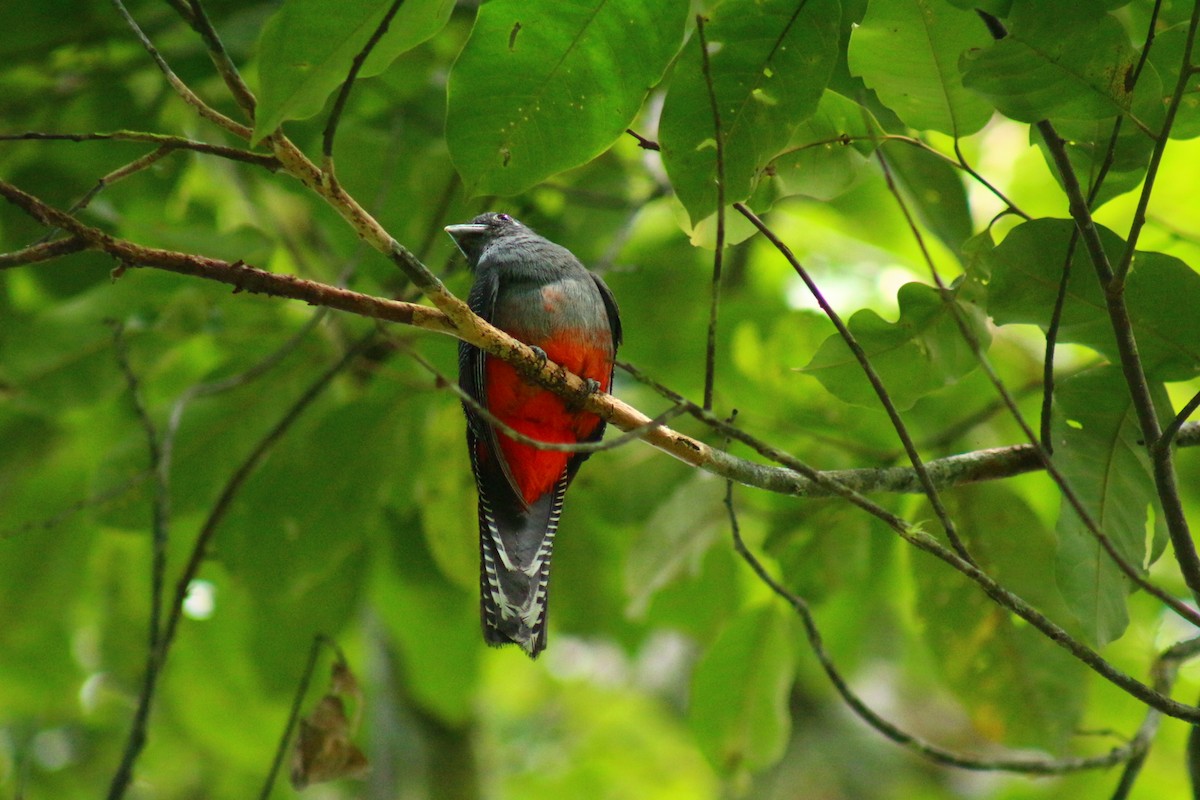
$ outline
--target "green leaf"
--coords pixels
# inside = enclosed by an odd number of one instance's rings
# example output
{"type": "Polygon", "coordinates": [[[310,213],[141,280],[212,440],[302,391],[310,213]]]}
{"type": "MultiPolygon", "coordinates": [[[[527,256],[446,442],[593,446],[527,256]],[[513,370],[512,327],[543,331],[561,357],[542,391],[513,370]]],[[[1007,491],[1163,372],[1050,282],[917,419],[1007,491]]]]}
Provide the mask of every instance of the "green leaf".
{"type": "MultiPolygon", "coordinates": [[[[1157,498],[1151,470],[1125,380],[1119,368],[1109,366],[1091,370],[1060,382],[1056,388],[1053,424],[1053,460],[1089,514],[1128,562],[1142,572],[1147,560],[1146,545],[1147,508],[1157,498]]],[[[1058,523],[1057,579],[1061,592],[1089,639],[1099,647],[1120,637],[1129,622],[1126,600],[1131,584],[1064,499],[1058,523]]]]}
{"type": "MultiPolygon", "coordinates": [[[[1180,23],[1157,33],[1149,53],[1149,64],[1159,73],[1163,96],[1160,100],[1161,106],[1165,107],[1175,87],[1183,61],[1183,55],[1190,25],[1186,23],[1180,23]]],[[[1173,138],[1186,139],[1200,137],[1200,74],[1193,74],[1182,97],[1169,135],[1173,138]]]]}
{"type": "Polygon", "coordinates": [[[788,699],[795,668],[789,621],[779,605],[773,603],[746,612],[734,619],[698,661],[693,675],[689,719],[699,746],[717,769],[727,773],[759,770],[774,763],[783,755],[790,731],[788,699]]]}
{"type": "Polygon", "coordinates": [[[960,172],[943,158],[926,149],[897,142],[886,148],[886,157],[900,185],[921,222],[944,242],[951,251],[957,253],[974,231],[967,193],[960,172]]]}
{"type": "MultiPolygon", "coordinates": [[[[840,8],[838,0],[731,0],[716,7],[706,28],[713,89],[723,132],[725,203],[745,201],[753,192],[764,167],[785,149],[796,126],[815,112],[836,61],[840,8]]],[[[704,76],[698,36],[686,45],[675,67],[674,77],[663,108],[660,131],[663,162],[674,188],[695,225],[717,210],[717,173],[715,127],[707,83],[704,76]]]]}
{"type": "Polygon", "coordinates": [[[655,511],[647,521],[639,538],[632,549],[639,557],[627,560],[625,582],[629,599],[629,613],[634,616],[642,615],[657,592],[680,576],[698,571],[705,554],[728,523],[723,506],[723,484],[709,473],[696,472],[693,477],[678,487],[655,511]]]}
{"type": "Polygon", "coordinates": [[[969,49],[986,47],[992,40],[983,24],[973,12],[958,9],[934,0],[871,0],[865,17],[852,33],[848,51],[849,67],[910,127],[920,130],[936,130],[959,138],[979,131],[990,119],[993,109],[987,101],[963,87],[959,66],[960,56],[969,49]]]}
{"type": "MultiPolygon", "coordinates": [[[[1200,317],[1192,311],[1200,305],[1200,276],[1181,260],[1163,254],[1138,251],[1126,285],[1126,303],[1147,377],[1166,381],[1183,380],[1200,373],[1200,317]]],[[[1018,225],[984,260],[992,273],[988,288],[988,312],[997,324],[1025,323],[1048,327],[1074,223],[1068,220],[1038,219],[1018,225]]],[[[1087,250],[1081,243],[1075,247],[1058,341],[1087,345],[1117,363],[1119,357],[1104,296],[1087,250]]],[[[1116,265],[1126,245],[1112,230],[1096,226],[1109,262],[1116,265]]]]}
{"type": "MultiPolygon", "coordinates": [[[[871,309],[860,310],[849,318],[848,327],[866,354],[898,409],[910,408],[922,396],[951,384],[975,368],[977,362],[971,349],[965,341],[949,308],[936,288],[917,283],[907,283],[898,291],[899,319],[894,323],[887,322],[871,309]]],[[[854,356],[840,335],[835,334],[826,339],[803,371],[816,377],[826,389],[847,403],[878,408],[879,399],[854,356]]],[[[972,304],[952,300],[985,351],[991,341],[981,312],[972,304]]]]}
{"type": "Polygon", "coordinates": [[[882,129],[866,109],[857,103],[831,90],[825,90],[816,112],[807,120],[797,126],[784,150],[770,161],[762,173],[771,180],[760,182],[749,204],[758,212],[766,212],[778,199],[798,195],[806,196],[819,200],[829,200],[846,192],[856,184],[875,147],[872,137],[881,135],[882,129]]]}
{"type": "Polygon", "coordinates": [[[1088,3],[1046,3],[1041,0],[1015,0],[1007,36],[988,47],[965,52],[962,65],[964,86],[988,98],[1002,113],[1016,120],[1030,123],[1050,118],[1100,119],[1130,112],[1134,105],[1130,80],[1138,58],[1121,23],[1088,3]]]}
{"type": "Polygon", "coordinates": [[[686,0],[645,3],[638,0],[592,0],[567,4],[552,0],[493,0],[480,6],[475,26],[450,74],[446,131],[450,155],[471,194],[514,195],[553,175],[587,162],[608,148],[635,118],[646,95],[659,80],[681,42],[688,6],[686,0]]]}
{"type": "MultiPolygon", "coordinates": [[[[1055,120],[1057,134],[1064,139],[1064,146],[1073,170],[1090,201],[1089,206],[1094,209],[1111,199],[1139,187],[1144,178],[1154,141],[1133,125],[1124,124],[1113,143],[1114,120],[1110,119],[1095,120],[1055,120]],[[1104,181],[1097,190],[1096,185],[1102,176],[1104,181]],[[1102,168],[1108,162],[1107,172],[1102,173],[1102,168]]],[[[1052,175],[1062,187],[1062,177],[1040,132],[1036,127],[1030,127],[1030,140],[1040,149],[1052,175]]]]}
{"type": "MultiPolygon", "coordinates": [[[[271,133],[284,121],[311,117],[321,110],[329,96],[346,80],[353,61],[379,25],[393,0],[339,0],[335,11],[326,0],[288,0],[265,24],[259,43],[260,83],[253,139],[254,144],[271,133]]],[[[358,74],[359,79],[377,75],[386,69],[395,58],[436,34],[446,23],[455,5],[454,0],[405,0],[358,74]]]]}
{"type": "MultiPolygon", "coordinates": [[[[967,709],[977,729],[988,738],[1014,746],[1038,747],[1056,752],[1067,745],[1081,717],[1086,697],[1086,668],[1059,647],[1001,607],[957,573],[922,561],[916,566],[917,614],[926,640],[949,686],[967,709]]],[[[1062,617],[1066,611],[1054,585],[1053,537],[1021,497],[1002,485],[993,483],[964,487],[944,494],[943,499],[974,559],[993,577],[1052,617],[1062,617]]],[[[922,513],[932,515],[927,505],[922,513]]]]}
{"type": "Polygon", "coordinates": [[[479,629],[477,589],[466,591],[448,581],[434,561],[425,539],[420,534],[420,520],[414,515],[396,515],[387,533],[392,557],[375,570],[372,595],[374,608],[396,644],[408,690],[419,705],[451,725],[463,725],[471,715],[476,695],[482,646],[479,629]]]}

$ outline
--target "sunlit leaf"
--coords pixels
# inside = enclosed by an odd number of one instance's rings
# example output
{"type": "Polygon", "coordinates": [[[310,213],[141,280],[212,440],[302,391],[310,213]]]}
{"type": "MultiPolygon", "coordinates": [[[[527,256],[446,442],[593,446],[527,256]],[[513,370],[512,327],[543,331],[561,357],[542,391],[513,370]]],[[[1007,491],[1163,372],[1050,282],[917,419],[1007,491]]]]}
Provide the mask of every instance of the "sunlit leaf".
{"type": "MultiPolygon", "coordinates": [[[[1141,573],[1147,563],[1146,540],[1147,508],[1157,499],[1149,460],[1122,372],[1114,367],[1104,367],[1062,380],[1056,388],[1053,460],[1089,514],[1127,562],[1141,573]]],[[[1063,595],[1090,640],[1101,646],[1120,637],[1129,621],[1125,598],[1133,586],[1064,498],[1058,524],[1057,579],[1063,595]]]]}
{"type": "Polygon", "coordinates": [[[794,659],[789,621],[780,606],[773,604],[745,612],[733,620],[697,663],[692,683],[689,717],[698,742],[710,760],[720,771],[728,773],[760,769],[776,761],[783,753],[791,725],[787,699],[793,677],[794,659]]]}
{"type": "MultiPolygon", "coordinates": [[[[976,356],[963,337],[948,303],[953,303],[956,311],[969,327],[980,346],[986,350],[991,338],[982,320],[982,313],[972,304],[955,300],[943,301],[938,289],[918,283],[907,283],[898,292],[899,319],[890,323],[873,311],[866,309],[856,312],[846,324],[867,356],[897,408],[908,408],[924,395],[947,386],[977,366],[976,356]]],[[[840,335],[835,334],[828,337],[802,371],[817,378],[825,388],[845,402],[868,407],[879,407],[879,399],[856,358],[840,335]]]]}
{"type": "Polygon", "coordinates": [[[561,171],[584,164],[610,146],[636,116],[648,91],[657,83],[680,44],[688,6],[684,0],[645,3],[638,0],[590,0],[568,3],[557,0],[494,0],[481,6],[470,38],[450,73],[446,133],[451,156],[471,194],[516,194],[561,171]]]}
{"type": "MultiPolygon", "coordinates": [[[[927,641],[948,684],[968,710],[978,730],[988,738],[1016,746],[1030,746],[1054,750],[1066,746],[1082,714],[1086,692],[1087,669],[1058,646],[993,601],[976,586],[953,571],[935,568],[926,559],[914,563],[918,592],[915,610],[927,641]]],[[[986,572],[1052,617],[1061,618],[1066,610],[1054,584],[1054,538],[1020,496],[999,484],[964,487],[944,494],[943,499],[973,557],[986,572]]],[[[932,516],[927,506],[921,514],[932,516]]]]}
{"type": "MultiPolygon", "coordinates": [[[[1181,260],[1161,253],[1137,252],[1126,286],[1126,302],[1144,369],[1152,379],[1183,380],[1200,372],[1200,317],[1191,311],[1200,303],[1200,276],[1181,260]]],[[[1048,327],[1074,225],[1068,220],[1039,219],[1015,227],[986,259],[991,271],[988,293],[988,312],[997,324],[1028,323],[1048,327]]],[[[1075,247],[1058,340],[1086,345],[1106,355],[1113,363],[1120,360],[1104,296],[1087,249],[1081,243],[1075,247]]],[[[1124,253],[1125,244],[1112,230],[1096,225],[1104,250],[1114,268],[1124,253]]]]}
{"type": "Polygon", "coordinates": [[[836,92],[825,90],[817,110],[809,119],[797,126],[784,150],[767,165],[763,172],[771,181],[760,181],[750,204],[757,212],[767,211],[776,200],[793,195],[801,195],[820,200],[829,200],[849,190],[858,180],[875,145],[873,139],[883,131],[865,108],[836,92]]]}
{"type": "MultiPolygon", "coordinates": [[[[339,0],[334,14],[325,0],[287,0],[264,26],[259,44],[260,62],[260,85],[254,130],[255,142],[268,135],[286,120],[308,118],[319,112],[328,98],[346,79],[354,59],[362,50],[392,4],[392,0],[339,0]]],[[[445,25],[455,4],[452,0],[405,0],[358,74],[359,79],[370,77],[385,70],[396,57],[432,36],[445,25]]]]}
{"type": "MultiPolygon", "coordinates": [[[[789,0],[732,0],[716,7],[706,27],[713,92],[720,115],[724,149],[725,202],[732,203],[748,199],[760,178],[762,169],[786,147],[794,129],[816,111],[837,55],[839,0],[807,0],[798,4],[789,0]]],[[[712,214],[717,208],[717,172],[714,119],[698,41],[693,36],[678,59],[659,125],[664,164],[676,193],[695,224],[712,214]]]]}
{"type": "Polygon", "coordinates": [[[850,71],[857,75],[910,127],[920,130],[934,130],[958,137],[969,135],[980,130],[992,116],[992,107],[985,99],[963,87],[959,64],[960,56],[967,50],[986,46],[992,39],[974,12],[956,9],[936,0],[871,0],[865,17],[852,33],[848,53],[850,71]]]}
{"type": "Polygon", "coordinates": [[[964,52],[962,64],[964,86],[983,95],[1008,117],[1029,123],[1049,118],[1095,119],[1110,118],[1131,111],[1135,103],[1131,77],[1138,58],[1121,23],[1089,3],[1045,3],[1038,0],[1015,0],[1008,22],[1008,36],[991,45],[964,52]]]}

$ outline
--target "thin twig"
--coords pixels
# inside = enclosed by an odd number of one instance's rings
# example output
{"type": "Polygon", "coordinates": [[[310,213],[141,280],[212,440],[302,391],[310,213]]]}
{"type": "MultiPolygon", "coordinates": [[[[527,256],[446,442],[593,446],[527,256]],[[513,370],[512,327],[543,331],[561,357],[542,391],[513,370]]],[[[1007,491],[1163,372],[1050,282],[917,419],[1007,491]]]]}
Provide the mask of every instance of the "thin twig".
{"type": "MultiPolygon", "coordinates": [[[[943,307],[950,313],[961,333],[978,353],[979,347],[977,342],[972,341],[975,337],[964,319],[952,293],[942,280],[918,226],[894,179],[890,166],[881,149],[876,149],[876,155],[887,187],[900,209],[936,284],[943,307]]],[[[927,497],[934,512],[945,530],[949,540],[959,554],[970,560],[965,545],[958,537],[955,525],[935,489],[927,492],[927,497]]],[[[915,469],[920,473],[923,468],[919,453],[900,420],[899,413],[889,408],[889,416],[894,417],[893,424],[915,469]]]]}
{"type": "Polygon", "coordinates": [[[1048,453],[1053,453],[1052,424],[1053,399],[1055,392],[1055,356],[1061,320],[1065,307],[1074,254],[1079,240],[1078,229],[1074,229],[1070,237],[1059,280],[1055,301],[1045,335],[1046,343],[1043,358],[1043,387],[1040,417],[1040,445],[1048,453]]]}
{"type": "Polygon", "coordinates": [[[1114,278],[1114,273],[1099,237],[1082,191],[1066,153],[1064,142],[1047,120],[1037,124],[1059,171],[1070,202],[1071,213],[1084,241],[1104,292],[1108,311],[1118,348],[1121,366],[1143,436],[1150,453],[1156,487],[1180,571],[1194,599],[1200,603],[1200,557],[1191,538],[1190,529],[1179,495],[1173,460],[1169,448],[1159,448],[1161,428],[1137,347],[1124,295],[1114,278]]]}
{"type": "Polygon", "coordinates": [[[208,143],[178,136],[138,131],[121,130],[109,132],[70,133],[54,133],[30,131],[18,133],[0,133],[0,141],[16,141],[27,140],[80,142],[97,141],[122,141],[151,143],[177,150],[187,150],[262,167],[273,172],[279,169],[281,165],[276,157],[267,153],[257,153],[235,147],[208,143]]]}
{"type": "Polygon", "coordinates": [[[149,54],[174,90],[185,102],[194,107],[201,116],[243,139],[249,140],[252,135],[252,129],[233,120],[211,107],[190,89],[174,72],[127,10],[121,0],[109,0],[149,54]]]}
{"type": "MultiPolygon", "coordinates": [[[[129,176],[148,168],[173,152],[170,146],[164,145],[110,172],[97,180],[97,183],[69,208],[66,213],[73,215],[87,208],[95,197],[107,187],[129,176]]],[[[59,229],[51,227],[35,244],[45,243],[58,233],[59,229]]]]}
{"type": "MultiPolygon", "coordinates": [[[[1200,602],[1200,556],[1191,537],[1189,523],[1183,510],[1170,448],[1160,448],[1161,428],[1139,353],[1121,282],[1117,279],[1094,222],[1088,204],[1068,156],[1065,143],[1048,119],[1035,123],[1058,170],[1069,204],[1069,210],[1088,252],[1104,295],[1119,354],[1120,363],[1144,440],[1151,457],[1155,485],[1172,544],[1176,562],[1195,602],[1200,602]]],[[[1003,38],[1007,33],[1002,23],[992,15],[982,11],[977,11],[995,38],[1003,38]]],[[[1071,502],[1094,535],[1103,533],[1081,511],[1081,507],[1071,502]]],[[[1194,7],[1189,37],[1193,36],[1200,17],[1200,3],[1194,7]]],[[[1164,594],[1154,594],[1178,612],[1185,607],[1174,598],[1164,599],[1164,594]]],[[[1101,534],[1099,539],[1111,556],[1120,556],[1101,534]]],[[[1054,476],[1057,472],[1047,458],[1047,470],[1054,476]]],[[[1069,501],[1074,493],[1066,493],[1065,483],[1059,483],[1069,501]]],[[[1125,571],[1121,557],[1114,560],[1125,571]]],[[[1185,618],[1194,619],[1190,608],[1185,618]]],[[[1139,574],[1137,584],[1143,585],[1139,574]]]]}
{"type": "Polygon", "coordinates": [[[1193,7],[1183,49],[1178,79],[1166,108],[1162,130],[1157,134],[1129,232],[1126,238],[1126,248],[1114,274],[1115,290],[1119,291],[1124,284],[1133,262],[1139,237],[1146,220],[1146,211],[1151,197],[1162,158],[1169,140],[1169,134],[1182,101],[1192,77],[1192,54],[1198,27],[1200,23],[1200,3],[1195,3],[1193,7]]]}
{"type": "Polygon", "coordinates": [[[359,72],[371,52],[387,31],[392,20],[405,0],[393,0],[392,4],[366,43],[354,58],[346,79],[342,84],[324,129],[322,152],[324,161],[323,168],[332,178],[334,173],[333,162],[333,148],[335,135],[348,97],[359,72]]]}
{"type": "Polygon", "coordinates": [[[200,0],[189,0],[186,7],[181,0],[168,0],[168,2],[203,39],[210,57],[234,99],[245,112],[249,120],[253,121],[255,117],[256,99],[240,75],[209,18],[200,0]]]}
{"type": "Polygon", "coordinates": [[[963,339],[967,343],[976,359],[1020,426],[1043,459],[1047,471],[1059,486],[1068,502],[1080,517],[1091,534],[1121,571],[1136,585],[1142,588],[1194,624],[1200,625],[1200,612],[1150,582],[1137,566],[1129,562],[1087,510],[1052,460],[1047,450],[1042,447],[1002,381],[992,367],[982,347],[957,306],[949,300],[949,292],[935,266],[914,219],[892,181],[886,162],[880,158],[886,181],[898,203],[928,265],[932,276],[942,294],[944,302],[956,324],[963,339]]]}
{"type": "MultiPolygon", "coordinates": [[[[1052,452],[1051,421],[1055,381],[1054,367],[1057,339],[1065,304],[1073,257],[1079,240],[1079,230],[1075,229],[1070,237],[1055,302],[1046,333],[1046,346],[1043,361],[1043,396],[1041,416],[1041,443],[1048,452],[1052,452]]],[[[1088,207],[1093,208],[1105,180],[1115,161],[1117,147],[1124,117],[1118,116],[1114,121],[1105,154],[1099,169],[1092,180],[1087,199],[1088,207]]],[[[1149,57],[1161,8],[1161,0],[1155,0],[1143,46],[1132,75],[1130,95],[1136,86],[1149,57]]]]}
{"type": "Polygon", "coordinates": [[[804,283],[823,311],[833,324],[851,352],[870,383],[881,405],[887,414],[895,430],[931,504],[935,510],[952,547],[964,560],[971,561],[971,557],[957,532],[953,522],[940,500],[939,494],[907,429],[886,388],[862,347],[836,311],[828,302],[812,278],[787,245],[752,211],[742,203],[735,203],[734,208],[753,224],[784,257],[804,283]]]}
{"type": "Polygon", "coordinates": [[[152,669],[154,660],[158,657],[163,597],[169,539],[170,513],[170,499],[168,475],[162,468],[163,452],[160,434],[141,397],[140,382],[129,361],[128,346],[121,323],[112,322],[114,350],[119,367],[125,378],[135,413],[144,431],[149,453],[149,469],[154,478],[154,500],[152,506],[152,528],[151,599],[149,619],[148,656],[147,670],[152,669]]]}
{"type": "Polygon", "coordinates": [[[707,333],[703,408],[712,410],[715,380],[716,336],[720,298],[721,279],[725,241],[725,180],[724,137],[720,112],[712,77],[709,52],[705,34],[705,17],[701,14],[696,14],[697,38],[701,53],[702,72],[707,90],[714,131],[717,204],[716,213],[717,218],[716,237],[713,264],[708,328],[707,333]]]}
{"type": "Polygon", "coordinates": [[[71,236],[54,241],[35,244],[10,253],[0,253],[0,270],[52,260],[67,255],[83,251],[91,247],[87,241],[77,236],[71,236]]]}
{"type": "Polygon", "coordinates": [[[314,638],[305,667],[301,675],[286,724],[267,776],[259,795],[259,800],[268,800],[270,794],[287,752],[289,742],[299,719],[304,699],[308,691],[322,644],[333,649],[340,664],[346,664],[344,654],[334,641],[323,634],[316,634],[314,638]]]}

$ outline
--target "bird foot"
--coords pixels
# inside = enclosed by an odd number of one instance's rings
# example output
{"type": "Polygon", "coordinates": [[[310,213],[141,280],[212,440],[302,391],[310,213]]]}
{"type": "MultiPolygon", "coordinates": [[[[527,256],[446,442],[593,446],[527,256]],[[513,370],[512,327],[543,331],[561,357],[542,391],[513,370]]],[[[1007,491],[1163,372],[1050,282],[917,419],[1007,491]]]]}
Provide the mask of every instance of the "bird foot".
{"type": "Polygon", "coordinates": [[[548,357],[545,351],[541,348],[535,345],[529,345],[538,360],[538,364],[537,369],[539,370],[543,368],[548,361],[548,357]]]}

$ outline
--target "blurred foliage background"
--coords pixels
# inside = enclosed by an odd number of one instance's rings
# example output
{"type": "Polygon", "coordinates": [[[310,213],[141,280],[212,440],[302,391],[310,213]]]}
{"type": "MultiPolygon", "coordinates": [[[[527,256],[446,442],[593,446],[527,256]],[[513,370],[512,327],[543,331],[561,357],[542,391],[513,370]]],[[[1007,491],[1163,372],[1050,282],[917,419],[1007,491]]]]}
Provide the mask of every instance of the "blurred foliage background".
{"type": "MultiPolygon", "coordinates": [[[[636,442],[593,456],[571,490],[557,543],[549,651],[538,660],[483,646],[478,629],[475,501],[457,399],[405,352],[414,349],[452,376],[454,340],[151,269],[121,269],[108,255],[89,252],[0,271],[0,793],[12,798],[97,796],[117,771],[146,669],[156,483],[134,392],[166,452],[167,597],[224,490],[257,448],[267,448],[221,518],[162,671],[129,798],[252,797],[266,780],[317,634],[337,642],[361,687],[358,744],[370,773],[305,789],[314,798],[1047,798],[1112,796],[1121,767],[1042,776],[941,767],[864,726],[832,689],[793,612],[749,571],[732,546],[724,482],[636,442]]],[[[1032,123],[1053,118],[1115,255],[1121,252],[1190,37],[1190,2],[989,0],[982,5],[1012,29],[1002,42],[959,0],[734,0],[688,3],[407,0],[355,85],[337,131],[335,159],[341,185],[461,297],[471,279],[441,228],[492,208],[511,212],[603,274],[622,306],[624,359],[690,399],[702,396],[717,204],[711,85],[723,114],[726,202],[746,201],[791,248],[867,349],[926,459],[1024,442],[932,284],[932,261],[1028,420],[1039,421],[1045,328],[1070,236],[1067,201],[1032,123]],[[707,13],[713,82],[705,81],[694,13],[707,13]]],[[[903,543],[882,523],[838,500],[803,500],[734,487],[740,532],[774,575],[808,602],[839,670],[875,712],[942,748],[982,758],[1101,755],[1135,734],[1146,707],[1090,672],[952,570],[903,543]]],[[[821,470],[907,464],[895,432],[831,325],[785,258],[730,209],[717,333],[715,413],[821,470]]],[[[139,244],[223,258],[383,297],[415,297],[400,272],[292,177],[183,149],[97,192],[79,218],[139,244]]],[[[0,31],[0,134],[148,131],[247,148],[180,101],[112,5],[71,0],[19,0],[0,31]]],[[[1145,681],[1157,652],[1195,631],[1116,575],[1043,472],[945,491],[944,502],[986,569],[1125,671],[1145,681]]],[[[1059,391],[1053,425],[1066,470],[1128,557],[1173,595],[1189,597],[1166,543],[1094,275],[1080,247],[1058,351],[1059,391]]],[[[315,158],[337,86],[390,2],[204,2],[208,15],[260,103],[254,137],[282,130],[315,158]]],[[[1179,407],[1197,390],[1195,171],[1200,102],[1186,83],[1139,242],[1139,289],[1129,300],[1156,400],[1179,407]]],[[[127,141],[46,141],[0,140],[0,178],[63,210],[153,145],[127,141]]],[[[225,115],[244,120],[177,2],[136,1],[127,8],[182,80],[225,115]]],[[[1164,718],[1130,797],[1185,797],[1185,723],[1164,718]]],[[[0,207],[0,253],[23,249],[47,232],[13,206],[0,207]]],[[[882,506],[940,535],[935,513],[920,496],[873,495],[882,506]]],[[[652,416],[670,404],[621,371],[613,393],[652,416]]],[[[1186,510],[1195,520],[1200,459],[1186,448],[1176,457],[1186,510]]],[[[325,692],[332,649],[322,647],[303,709],[325,692]]],[[[1200,693],[1200,673],[1184,665],[1173,696],[1188,703],[1200,693]]],[[[720,448],[724,437],[684,417],[677,427],[720,448]]],[[[294,794],[281,775],[269,796],[294,794]]]]}

